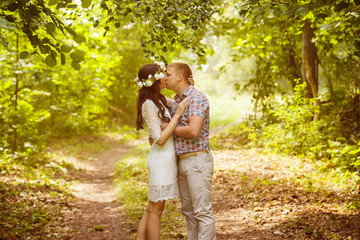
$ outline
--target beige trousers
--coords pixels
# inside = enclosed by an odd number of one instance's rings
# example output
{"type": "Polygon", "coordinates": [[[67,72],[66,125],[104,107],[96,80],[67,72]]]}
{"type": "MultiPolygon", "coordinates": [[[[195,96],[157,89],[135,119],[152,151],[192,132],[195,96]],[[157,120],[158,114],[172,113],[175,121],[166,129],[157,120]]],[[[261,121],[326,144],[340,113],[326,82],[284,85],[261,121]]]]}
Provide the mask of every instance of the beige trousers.
{"type": "Polygon", "coordinates": [[[211,204],[212,177],[213,175],[213,160],[211,152],[209,150],[207,153],[203,153],[198,155],[182,159],[179,159],[178,166],[178,182],[182,208],[182,212],[185,216],[187,223],[187,230],[188,240],[215,240],[215,222],[211,204]]]}

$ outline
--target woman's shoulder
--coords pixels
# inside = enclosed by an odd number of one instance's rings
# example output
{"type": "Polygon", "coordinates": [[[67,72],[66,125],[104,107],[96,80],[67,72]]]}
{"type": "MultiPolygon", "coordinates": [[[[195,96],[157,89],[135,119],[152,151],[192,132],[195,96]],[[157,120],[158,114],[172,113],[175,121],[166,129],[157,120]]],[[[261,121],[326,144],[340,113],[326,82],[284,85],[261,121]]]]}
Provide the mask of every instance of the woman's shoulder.
{"type": "Polygon", "coordinates": [[[149,99],[146,99],[143,104],[143,105],[148,104],[154,104],[153,100],[149,99]]]}
{"type": "Polygon", "coordinates": [[[156,104],[150,99],[146,99],[142,106],[142,108],[147,107],[156,107],[156,104]]]}

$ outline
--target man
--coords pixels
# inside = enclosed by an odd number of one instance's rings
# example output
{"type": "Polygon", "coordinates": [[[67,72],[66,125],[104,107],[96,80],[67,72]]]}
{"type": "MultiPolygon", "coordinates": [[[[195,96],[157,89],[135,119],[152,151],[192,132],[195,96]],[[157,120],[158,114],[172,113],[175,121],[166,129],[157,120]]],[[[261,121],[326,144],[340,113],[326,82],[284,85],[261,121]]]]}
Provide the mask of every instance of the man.
{"type": "Polygon", "coordinates": [[[179,121],[174,133],[175,150],[178,157],[178,180],[182,209],[187,221],[188,240],[211,240],[215,239],[215,222],[211,204],[211,197],[213,166],[213,160],[212,155],[209,149],[209,103],[205,95],[201,92],[194,88],[191,69],[187,64],[181,63],[173,63],[168,66],[166,81],[166,88],[173,90],[178,94],[174,97],[175,102],[172,109],[173,113],[182,99],[189,96],[188,105],[179,121]]]}

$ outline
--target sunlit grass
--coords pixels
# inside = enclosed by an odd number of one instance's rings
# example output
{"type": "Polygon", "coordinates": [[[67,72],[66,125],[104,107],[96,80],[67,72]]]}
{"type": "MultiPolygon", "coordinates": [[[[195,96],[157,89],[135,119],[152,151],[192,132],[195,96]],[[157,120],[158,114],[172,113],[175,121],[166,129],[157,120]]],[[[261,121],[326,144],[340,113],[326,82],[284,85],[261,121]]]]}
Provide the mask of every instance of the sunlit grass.
{"type": "Polygon", "coordinates": [[[213,130],[221,127],[225,127],[230,125],[234,123],[238,123],[242,121],[244,117],[248,115],[251,109],[251,100],[248,96],[244,95],[236,97],[236,99],[230,95],[226,96],[209,96],[210,106],[210,129],[213,130]]]}
{"type": "MultiPolygon", "coordinates": [[[[119,196],[122,207],[126,215],[125,223],[125,227],[129,228],[133,234],[130,239],[135,238],[139,221],[148,203],[147,192],[148,194],[148,182],[147,157],[150,147],[148,143],[137,145],[125,158],[124,158],[117,164],[116,175],[116,184],[119,191],[119,196]]],[[[180,205],[179,200],[168,200],[166,203],[164,212],[161,219],[161,235],[162,239],[182,239],[185,235],[185,221],[180,212],[180,205]]]]}
{"type": "Polygon", "coordinates": [[[124,125],[112,131],[106,132],[101,132],[95,135],[80,135],[63,138],[59,138],[50,140],[48,146],[52,153],[57,153],[58,151],[62,155],[66,157],[76,158],[78,160],[93,160],[92,156],[95,154],[109,149],[117,144],[123,144],[134,140],[143,137],[144,132],[140,131],[138,132],[135,128],[124,125]]]}

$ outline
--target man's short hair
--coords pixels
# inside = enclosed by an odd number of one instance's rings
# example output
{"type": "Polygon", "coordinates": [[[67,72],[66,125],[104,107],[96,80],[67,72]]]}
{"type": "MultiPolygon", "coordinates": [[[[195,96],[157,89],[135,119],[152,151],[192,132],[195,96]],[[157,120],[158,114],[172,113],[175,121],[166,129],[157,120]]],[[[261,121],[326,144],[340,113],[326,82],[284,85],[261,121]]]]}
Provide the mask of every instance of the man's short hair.
{"type": "Polygon", "coordinates": [[[188,64],[184,63],[176,62],[168,65],[168,69],[169,68],[171,67],[175,69],[176,74],[181,75],[182,75],[184,79],[188,81],[190,84],[194,85],[193,82],[192,70],[191,69],[188,64]]]}

